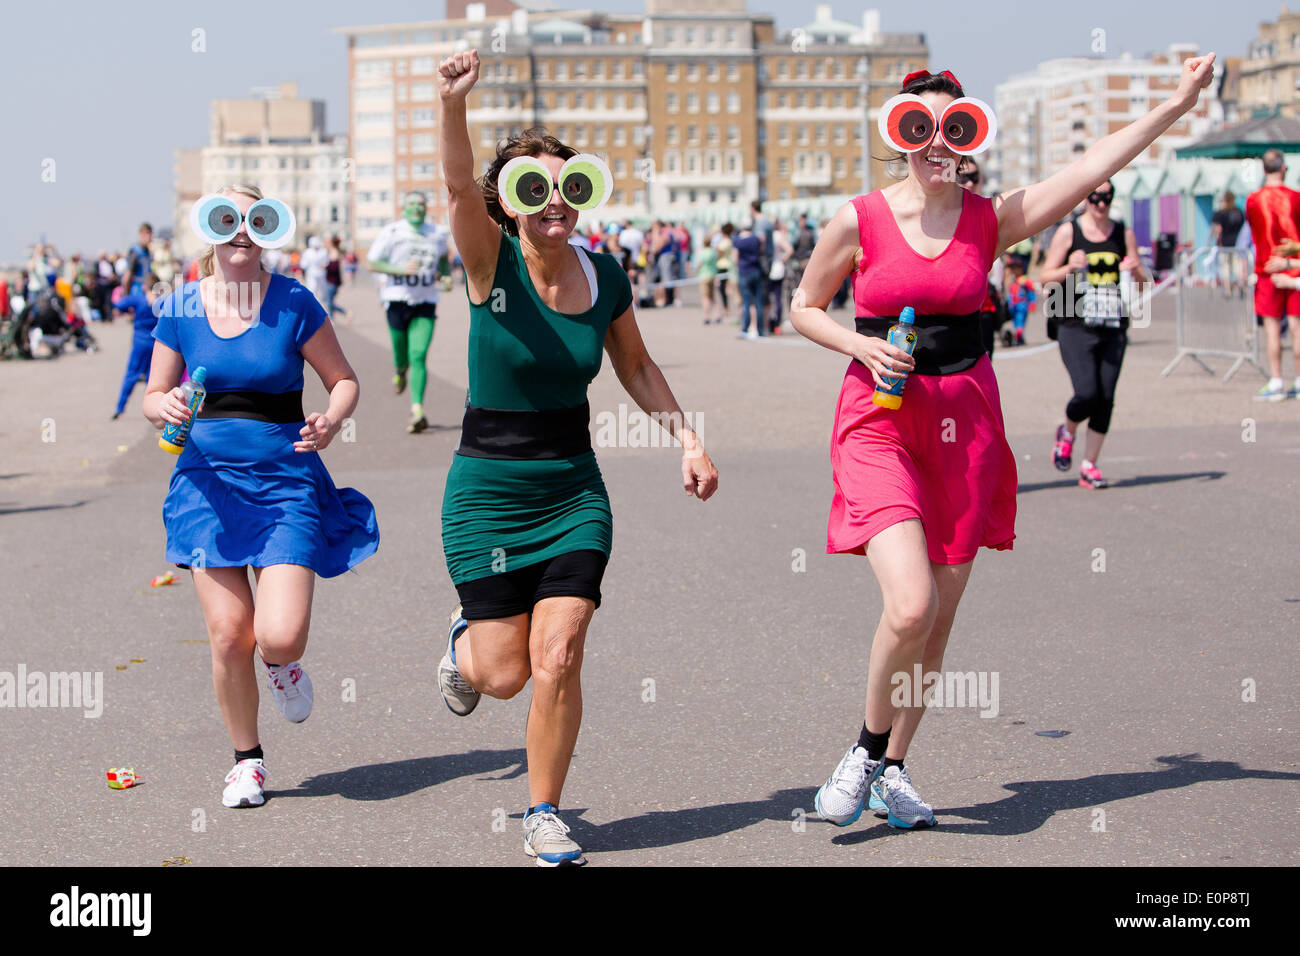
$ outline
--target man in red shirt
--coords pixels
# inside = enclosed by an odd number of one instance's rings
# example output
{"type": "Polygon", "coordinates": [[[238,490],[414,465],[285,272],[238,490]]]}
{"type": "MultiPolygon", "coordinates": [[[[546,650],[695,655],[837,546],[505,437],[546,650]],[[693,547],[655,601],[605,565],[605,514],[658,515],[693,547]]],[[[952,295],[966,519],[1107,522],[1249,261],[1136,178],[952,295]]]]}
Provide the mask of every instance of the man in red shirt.
{"type": "MultiPolygon", "coordinates": [[[[1295,326],[1300,319],[1300,292],[1295,279],[1300,275],[1300,259],[1289,259],[1274,255],[1274,247],[1288,239],[1300,241],[1300,193],[1283,184],[1287,168],[1281,151],[1271,148],[1262,157],[1265,176],[1265,185],[1246,199],[1246,216],[1256,248],[1256,272],[1255,312],[1263,320],[1271,378],[1257,395],[1261,400],[1280,401],[1288,396],[1282,380],[1281,355],[1281,326],[1284,318],[1290,318],[1297,361],[1297,373],[1300,373],[1300,336],[1295,326]]],[[[1296,387],[1300,391],[1300,374],[1297,374],[1296,387]]]]}

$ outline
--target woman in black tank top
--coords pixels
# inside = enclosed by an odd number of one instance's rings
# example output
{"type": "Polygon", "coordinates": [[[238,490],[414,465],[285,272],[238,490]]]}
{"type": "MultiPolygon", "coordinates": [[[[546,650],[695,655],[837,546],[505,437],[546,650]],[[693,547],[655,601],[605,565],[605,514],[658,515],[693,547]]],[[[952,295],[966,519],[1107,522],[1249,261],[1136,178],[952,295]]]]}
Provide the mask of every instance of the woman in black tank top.
{"type": "Polygon", "coordinates": [[[1040,276],[1044,283],[1065,283],[1064,296],[1047,296],[1049,319],[1053,302],[1062,304],[1065,315],[1058,315],[1061,357],[1071,377],[1074,392],[1055,435],[1053,462],[1059,471],[1069,470],[1077,427],[1085,419],[1089,424],[1085,459],[1081,464],[1079,485],[1092,489],[1105,488],[1108,483],[1095,464],[1109,428],[1117,381],[1126,347],[1129,320],[1122,290],[1130,274],[1141,282],[1150,279],[1138,256],[1135,234],[1122,222],[1108,217],[1115,186],[1108,180],[1089,194],[1084,213],[1055,234],[1040,276]]]}

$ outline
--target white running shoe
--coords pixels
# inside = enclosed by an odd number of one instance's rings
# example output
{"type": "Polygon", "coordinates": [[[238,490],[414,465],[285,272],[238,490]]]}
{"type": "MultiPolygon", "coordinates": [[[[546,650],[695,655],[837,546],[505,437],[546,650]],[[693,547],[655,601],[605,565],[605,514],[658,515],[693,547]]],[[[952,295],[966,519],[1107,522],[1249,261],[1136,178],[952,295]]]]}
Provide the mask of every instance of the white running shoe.
{"type": "Polygon", "coordinates": [[[439,687],[446,705],[451,712],[458,716],[467,716],[475,709],[481,698],[481,694],[470,685],[459,671],[454,660],[454,641],[468,626],[461,614],[462,607],[458,604],[451,614],[447,649],[440,663],[438,673],[439,687]]]}
{"type": "Polygon", "coordinates": [[[906,770],[891,765],[872,782],[872,795],[884,803],[889,826],[906,829],[935,826],[936,822],[931,806],[922,801],[914,787],[906,770]]]}
{"type": "Polygon", "coordinates": [[[585,864],[586,860],[579,845],[568,836],[571,829],[560,820],[557,809],[550,804],[541,803],[523,821],[525,854],[536,859],[537,865],[542,867],[579,866],[585,864]]]}
{"type": "Polygon", "coordinates": [[[865,749],[855,744],[850,747],[828,780],[817,792],[814,802],[816,812],[823,819],[838,826],[847,826],[853,823],[860,817],[870,785],[879,774],[882,761],[871,761],[865,749]]]}
{"type": "Polygon", "coordinates": [[[244,808],[260,806],[265,802],[263,785],[269,774],[261,759],[246,759],[238,762],[225,778],[226,785],[222,798],[223,806],[230,808],[244,808]]]}
{"type": "Polygon", "coordinates": [[[275,701],[282,715],[291,722],[303,722],[310,716],[314,698],[312,684],[300,662],[296,661],[285,665],[267,665],[268,677],[267,685],[271,690],[275,701]]]}

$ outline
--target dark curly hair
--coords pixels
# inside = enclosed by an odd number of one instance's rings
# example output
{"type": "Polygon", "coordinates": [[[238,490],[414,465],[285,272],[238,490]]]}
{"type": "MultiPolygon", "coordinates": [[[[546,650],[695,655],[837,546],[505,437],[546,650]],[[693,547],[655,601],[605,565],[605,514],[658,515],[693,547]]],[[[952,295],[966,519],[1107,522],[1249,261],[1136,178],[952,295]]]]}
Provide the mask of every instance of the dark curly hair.
{"type": "Polygon", "coordinates": [[[544,127],[532,127],[514,135],[498,145],[496,155],[491,165],[478,181],[489,215],[511,236],[518,236],[518,223],[509,216],[501,206],[497,191],[497,180],[501,170],[510,160],[522,156],[554,155],[563,160],[567,160],[578,154],[577,150],[567,145],[548,133],[544,127]]]}

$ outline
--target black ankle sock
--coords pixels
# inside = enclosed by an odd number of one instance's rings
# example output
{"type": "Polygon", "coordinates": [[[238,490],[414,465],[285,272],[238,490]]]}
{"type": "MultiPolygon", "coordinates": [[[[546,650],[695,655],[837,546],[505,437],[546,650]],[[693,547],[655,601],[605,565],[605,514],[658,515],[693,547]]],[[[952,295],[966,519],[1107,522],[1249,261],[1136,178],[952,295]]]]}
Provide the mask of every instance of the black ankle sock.
{"type": "Polygon", "coordinates": [[[880,760],[884,753],[888,744],[890,733],[889,728],[881,734],[874,734],[868,730],[864,722],[859,738],[858,745],[867,751],[869,759],[880,760]]]}
{"type": "Polygon", "coordinates": [[[248,759],[264,759],[263,751],[259,743],[257,746],[247,751],[235,750],[235,755],[236,763],[248,759]]]}
{"type": "Polygon", "coordinates": [[[884,761],[884,768],[886,769],[891,766],[895,766],[902,770],[904,766],[904,762],[902,759],[892,758],[886,758],[884,761]]]}

